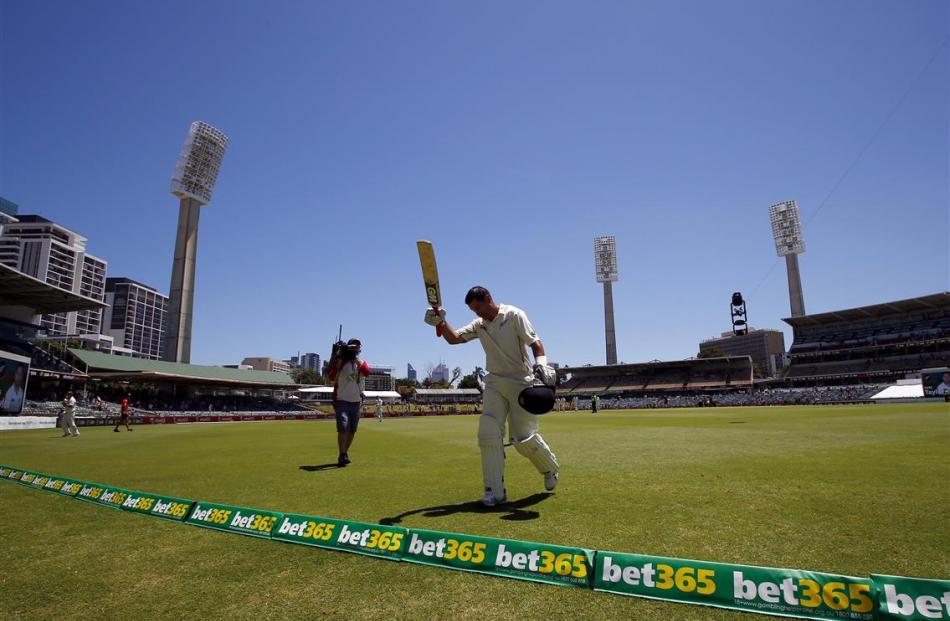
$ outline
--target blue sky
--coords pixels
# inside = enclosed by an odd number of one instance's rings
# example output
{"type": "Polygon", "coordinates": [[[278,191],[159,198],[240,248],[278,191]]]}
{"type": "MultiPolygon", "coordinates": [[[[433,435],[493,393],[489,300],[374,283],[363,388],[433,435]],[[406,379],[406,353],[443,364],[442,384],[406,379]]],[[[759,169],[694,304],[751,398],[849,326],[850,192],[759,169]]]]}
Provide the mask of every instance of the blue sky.
{"type": "Polygon", "coordinates": [[[459,326],[473,317],[462,302],[466,289],[477,283],[527,311],[554,361],[577,364],[604,361],[602,292],[593,275],[592,236],[617,236],[620,278],[614,289],[619,357],[626,362],[694,356],[700,340],[729,329],[728,299],[734,290],[746,294],[751,325],[781,328],[788,309],[784,267],[775,256],[766,208],[781,200],[796,199],[804,217],[807,252],[801,257],[806,309],[818,312],[950,290],[950,197],[948,193],[948,5],[945,0],[538,2],[190,2],[134,3],[0,0],[0,195],[89,237],[88,250],[109,261],[109,275],[135,278],[167,293],[177,212],[168,181],[190,121],[200,119],[219,127],[232,139],[211,205],[202,210],[192,362],[224,365],[255,354],[286,358],[298,351],[326,354],[341,322],[346,337],[360,336],[369,361],[421,369],[440,360],[468,371],[484,358],[478,345],[448,347],[422,322],[424,295],[414,241],[434,240],[450,322],[459,326]]]}

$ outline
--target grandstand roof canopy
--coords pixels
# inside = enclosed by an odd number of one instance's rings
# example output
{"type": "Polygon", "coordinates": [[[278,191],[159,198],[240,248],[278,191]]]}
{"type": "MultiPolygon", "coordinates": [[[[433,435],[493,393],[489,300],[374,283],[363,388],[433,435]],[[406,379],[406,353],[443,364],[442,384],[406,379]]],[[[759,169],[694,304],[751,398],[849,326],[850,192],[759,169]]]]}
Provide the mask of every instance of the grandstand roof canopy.
{"type": "Polygon", "coordinates": [[[692,358],[683,360],[667,361],[656,361],[610,365],[585,366],[573,367],[562,367],[558,369],[561,374],[569,373],[583,375],[618,375],[629,374],[642,371],[649,368],[658,369],[700,365],[707,366],[714,366],[718,364],[730,365],[746,363],[751,363],[751,357],[747,356],[735,356],[700,358],[692,358]]]}
{"type": "Polygon", "coordinates": [[[950,309],[950,291],[935,294],[902,300],[817,314],[782,319],[792,327],[801,327],[836,324],[871,319],[883,318],[891,315],[936,309],[950,309]]]}
{"type": "Polygon", "coordinates": [[[100,309],[106,306],[103,302],[58,288],[3,264],[0,265],[0,305],[7,306],[20,306],[34,309],[38,314],[100,309]]]}
{"type": "MultiPolygon", "coordinates": [[[[397,391],[374,391],[368,390],[363,392],[364,396],[371,399],[379,398],[388,399],[401,399],[402,397],[397,391]]],[[[302,388],[297,391],[299,393],[314,394],[333,394],[333,386],[312,386],[314,387],[302,388]]]]}
{"type": "Polygon", "coordinates": [[[414,391],[417,396],[478,396],[482,393],[477,389],[473,388],[459,389],[433,389],[419,388],[414,391]]]}
{"type": "Polygon", "coordinates": [[[234,369],[214,366],[198,365],[149,360],[108,354],[86,350],[70,348],[69,351],[89,367],[89,377],[98,379],[180,383],[266,389],[291,389],[297,386],[288,374],[279,372],[234,369]]]}

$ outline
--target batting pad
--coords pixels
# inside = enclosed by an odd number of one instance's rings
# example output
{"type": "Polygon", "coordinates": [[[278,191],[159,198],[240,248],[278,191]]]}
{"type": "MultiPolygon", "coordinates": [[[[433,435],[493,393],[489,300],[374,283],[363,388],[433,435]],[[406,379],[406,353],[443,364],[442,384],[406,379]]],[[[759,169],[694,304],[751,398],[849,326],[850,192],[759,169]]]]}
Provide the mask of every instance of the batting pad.
{"type": "Polygon", "coordinates": [[[543,474],[554,471],[558,471],[559,467],[556,457],[540,435],[536,433],[522,441],[514,443],[515,449],[522,455],[529,459],[539,472],[543,474]]]}
{"type": "Polygon", "coordinates": [[[481,451],[484,484],[486,489],[490,489],[495,497],[499,499],[505,497],[504,480],[504,463],[505,457],[503,444],[501,438],[492,436],[479,436],[479,444],[481,451]]]}

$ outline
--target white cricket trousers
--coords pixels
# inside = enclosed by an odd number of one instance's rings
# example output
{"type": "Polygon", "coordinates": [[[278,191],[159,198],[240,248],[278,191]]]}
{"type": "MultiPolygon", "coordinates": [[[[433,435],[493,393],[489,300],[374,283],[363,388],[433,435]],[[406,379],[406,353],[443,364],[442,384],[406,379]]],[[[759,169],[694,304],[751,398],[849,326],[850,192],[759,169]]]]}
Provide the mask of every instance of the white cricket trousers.
{"type": "Polygon", "coordinates": [[[75,408],[66,408],[62,416],[62,428],[65,435],[71,435],[78,436],[79,434],[75,421],[75,408]]]}
{"type": "Polygon", "coordinates": [[[533,463],[539,473],[543,474],[558,468],[555,456],[538,432],[539,427],[538,416],[523,409],[518,402],[519,393],[530,384],[502,378],[488,377],[483,398],[483,412],[479,417],[478,440],[481,451],[484,486],[486,491],[491,490],[496,499],[505,497],[504,475],[505,460],[504,441],[506,422],[510,439],[516,443],[515,448],[533,463]],[[530,438],[529,444],[520,444],[530,438]]]}

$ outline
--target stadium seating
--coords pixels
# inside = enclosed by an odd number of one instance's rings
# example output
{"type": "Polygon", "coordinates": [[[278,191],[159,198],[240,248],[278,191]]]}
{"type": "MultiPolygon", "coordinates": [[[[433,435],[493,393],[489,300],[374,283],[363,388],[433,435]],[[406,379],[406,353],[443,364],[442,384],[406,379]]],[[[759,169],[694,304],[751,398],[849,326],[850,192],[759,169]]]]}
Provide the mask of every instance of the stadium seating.
{"type": "Polygon", "coordinates": [[[747,387],[752,385],[752,363],[748,356],[722,358],[690,359],[679,361],[568,368],[562,369],[562,374],[571,376],[557,388],[560,396],[580,396],[601,393],[631,395],[643,392],[666,392],[711,390],[730,387],[747,387]]]}
{"type": "Polygon", "coordinates": [[[918,298],[816,315],[786,319],[796,333],[789,351],[790,367],[784,378],[791,380],[805,379],[820,382],[824,378],[859,378],[863,376],[875,376],[884,379],[895,379],[927,367],[947,365],[950,361],[950,292],[918,298]]]}

